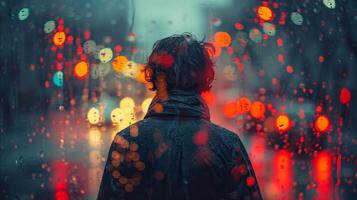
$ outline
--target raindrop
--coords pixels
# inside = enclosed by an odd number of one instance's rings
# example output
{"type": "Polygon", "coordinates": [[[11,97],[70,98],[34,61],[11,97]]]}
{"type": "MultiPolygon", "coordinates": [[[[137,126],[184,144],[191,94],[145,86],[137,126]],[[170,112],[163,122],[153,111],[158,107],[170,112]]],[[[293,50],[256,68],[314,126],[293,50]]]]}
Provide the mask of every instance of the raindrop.
{"type": "Polygon", "coordinates": [[[61,105],[58,107],[59,111],[64,111],[64,107],[65,106],[61,105]]]}
{"type": "Polygon", "coordinates": [[[24,157],[23,156],[19,156],[19,158],[14,162],[18,165],[23,165],[24,159],[24,157]]]}
{"type": "Polygon", "coordinates": [[[45,154],[43,150],[42,149],[39,153],[39,156],[42,158],[44,158],[45,154]]]}

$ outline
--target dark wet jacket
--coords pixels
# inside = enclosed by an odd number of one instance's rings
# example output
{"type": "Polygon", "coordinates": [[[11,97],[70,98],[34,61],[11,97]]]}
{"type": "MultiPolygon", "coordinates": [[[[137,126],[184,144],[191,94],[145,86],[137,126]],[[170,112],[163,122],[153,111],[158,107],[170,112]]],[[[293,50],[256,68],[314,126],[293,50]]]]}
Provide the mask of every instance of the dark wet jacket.
{"type": "Polygon", "coordinates": [[[198,94],[177,90],[168,92],[168,99],[162,100],[155,96],[144,119],[119,132],[116,136],[110,148],[99,191],[98,198],[107,200],[114,199],[136,199],[144,200],[148,199],[185,200],[261,199],[261,195],[256,178],[247,154],[238,136],[234,133],[210,122],[209,108],[198,94]]]}

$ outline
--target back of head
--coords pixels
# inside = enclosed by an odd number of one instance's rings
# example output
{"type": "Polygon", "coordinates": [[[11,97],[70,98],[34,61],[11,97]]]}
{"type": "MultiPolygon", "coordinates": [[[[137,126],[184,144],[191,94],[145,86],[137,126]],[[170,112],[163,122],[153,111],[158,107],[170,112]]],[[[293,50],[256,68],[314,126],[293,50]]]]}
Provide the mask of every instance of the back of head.
{"type": "Polygon", "coordinates": [[[156,42],[153,47],[153,50],[145,67],[145,79],[153,84],[151,90],[158,90],[163,89],[168,91],[176,89],[201,93],[210,89],[211,88],[211,84],[214,78],[213,62],[210,56],[214,54],[214,47],[210,43],[199,41],[191,33],[182,33],[184,34],[175,35],[162,39],[156,42]]]}

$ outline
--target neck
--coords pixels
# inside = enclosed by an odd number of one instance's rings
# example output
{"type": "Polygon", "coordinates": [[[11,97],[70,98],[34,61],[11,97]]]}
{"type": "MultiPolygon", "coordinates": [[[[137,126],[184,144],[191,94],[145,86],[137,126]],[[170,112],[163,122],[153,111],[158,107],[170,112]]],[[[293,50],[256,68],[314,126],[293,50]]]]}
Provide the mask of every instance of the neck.
{"type": "Polygon", "coordinates": [[[158,91],[152,102],[149,107],[149,110],[145,118],[152,116],[162,116],[160,117],[169,116],[192,117],[199,118],[203,118],[209,121],[210,117],[209,114],[209,110],[207,105],[198,93],[193,91],[189,91],[174,89],[166,92],[158,91]],[[158,107],[163,109],[154,109],[158,107]]]}

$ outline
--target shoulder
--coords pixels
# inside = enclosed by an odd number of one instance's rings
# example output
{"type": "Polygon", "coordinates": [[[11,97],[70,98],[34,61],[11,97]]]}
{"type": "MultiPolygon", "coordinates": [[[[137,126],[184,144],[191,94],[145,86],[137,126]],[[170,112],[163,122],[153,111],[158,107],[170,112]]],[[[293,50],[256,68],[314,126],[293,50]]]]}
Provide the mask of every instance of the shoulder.
{"type": "Polygon", "coordinates": [[[136,122],[123,129],[116,134],[116,137],[122,137],[128,140],[138,139],[143,137],[149,133],[151,131],[147,131],[153,129],[155,121],[155,119],[151,118],[147,118],[136,122]]]}
{"type": "Polygon", "coordinates": [[[210,130],[211,128],[211,133],[220,137],[225,140],[234,141],[239,140],[239,135],[234,132],[223,127],[213,123],[211,123],[210,130]]]}
{"type": "Polygon", "coordinates": [[[234,132],[218,125],[212,123],[211,128],[213,135],[215,135],[214,138],[218,139],[224,146],[228,147],[236,153],[238,153],[242,155],[247,155],[247,153],[245,147],[245,146],[240,138],[237,133],[234,132]]]}

